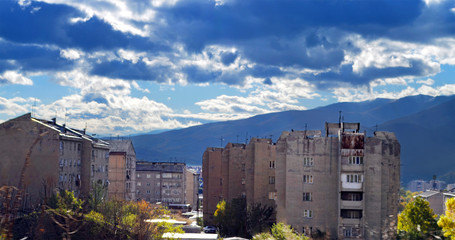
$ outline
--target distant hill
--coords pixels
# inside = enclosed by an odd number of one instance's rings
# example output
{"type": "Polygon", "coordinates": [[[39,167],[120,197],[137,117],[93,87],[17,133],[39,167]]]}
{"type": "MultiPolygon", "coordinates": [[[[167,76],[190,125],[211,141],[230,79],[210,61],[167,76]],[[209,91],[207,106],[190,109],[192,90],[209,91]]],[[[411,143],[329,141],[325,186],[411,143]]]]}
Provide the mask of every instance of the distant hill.
{"type": "Polygon", "coordinates": [[[454,160],[455,138],[455,96],[448,96],[434,97],[419,95],[396,100],[386,99],[352,103],[348,102],[334,104],[309,110],[299,111],[287,111],[254,116],[250,118],[232,121],[209,123],[197,126],[154,134],[137,135],[132,138],[139,159],[150,161],[182,161],[192,165],[201,165],[202,155],[205,149],[210,146],[223,146],[228,142],[244,142],[251,137],[271,137],[275,142],[280,135],[282,131],[294,129],[298,130],[309,129],[317,129],[324,130],[324,122],[338,122],[340,110],[346,122],[360,122],[363,130],[370,136],[375,129],[395,132],[402,146],[402,180],[407,181],[414,178],[430,179],[433,174],[441,175],[450,170],[455,170],[455,166],[450,166],[449,162],[454,160]]]}

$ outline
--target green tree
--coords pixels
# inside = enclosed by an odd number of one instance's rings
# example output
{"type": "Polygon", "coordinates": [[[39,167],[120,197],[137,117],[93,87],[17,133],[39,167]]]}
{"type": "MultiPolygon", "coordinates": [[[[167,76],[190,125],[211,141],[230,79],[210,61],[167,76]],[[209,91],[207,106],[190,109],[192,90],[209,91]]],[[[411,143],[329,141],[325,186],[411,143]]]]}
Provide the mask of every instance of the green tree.
{"type": "Polygon", "coordinates": [[[57,209],[48,209],[47,211],[49,215],[54,222],[58,226],[63,230],[62,239],[66,240],[70,240],[72,235],[79,231],[83,224],[82,219],[83,219],[82,208],[83,200],[78,199],[74,196],[74,192],[65,190],[58,194],[57,195],[57,209]]]}
{"type": "Polygon", "coordinates": [[[246,198],[242,197],[231,199],[231,202],[221,201],[217,204],[217,208],[214,214],[218,229],[221,236],[229,237],[234,236],[250,238],[255,234],[269,228],[268,221],[274,211],[274,207],[264,206],[259,203],[253,203],[247,206],[246,198]]]}
{"type": "Polygon", "coordinates": [[[455,198],[450,198],[446,203],[446,210],[444,215],[441,215],[437,223],[439,227],[441,227],[445,237],[449,237],[451,240],[455,240],[455,198]]]}
{"type": "Polygon", "coordinates": [[[430,239],[440,234],[440,229],[438,226],[435,218],[436,216],[433,211],[430,207],[428,202],[421,197],[417,197],[412,201],[407,204],[402,212],[398,216],[398,228],[399,238],[404,239],[430,239]]]}
{"type": "Polygon", "coordinates": [[[265,206],[260,203],[253,203],[248,206],[247,211],[247,225],[248,233],[252,236],[258,233],[260,233],[267,229],[269,229],[269,220],[272,215],[273,215],[274,209],[274,208],[269,206],[265,206]]]}
{"type": "Polygon", "coordinates": [[[92,185],[92,189],[89,195],[88,204],[89,204],[89,208],[92,210],[98,211],[99,206],[105,201],[106,195],[107,190],[106,187],[101,184],[93,182],[92,185]]]}
{"type": "Polygon", "coordinates": [[[310,239],[302,234],[300,234],[296,233],[289,225],[285,225],[284,223],[276,223],[278,224],[273,224],[272,228],[270,229],[270,233],[262,233],[258,234],[253,237],[253,240],[306,240],[310,239]]]}

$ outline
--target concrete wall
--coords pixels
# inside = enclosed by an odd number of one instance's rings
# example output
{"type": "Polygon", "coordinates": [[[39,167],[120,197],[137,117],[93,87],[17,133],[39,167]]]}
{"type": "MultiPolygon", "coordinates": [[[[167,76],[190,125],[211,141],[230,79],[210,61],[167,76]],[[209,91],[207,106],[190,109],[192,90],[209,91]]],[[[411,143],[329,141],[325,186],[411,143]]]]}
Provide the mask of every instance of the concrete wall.
{"type": "Polygon", "coordinates": [[[276,185],[278,195],[277,206],[277,221],[284,222],[292,226],[299,232],[308,231],[325,233],[328,238],[337,236],[338,204],[338,141],[336,138],[314,137],[308,137],[321,134],[317,132],[293,131],[295,132],[284,132],[277,142],[276,185]],[[304,166],[304,157],[313,158],[313,166],[304,166]],[[312,201],[303,201],[303,193],[311,193],[312,197],[312,201]],[[303,183],[303,175],[312,176],[312,182],[303,183]],[[312,217],[304,217],[305,210],[312,211],[312,217]]]}
{"type": "Polygon", "coordinates": [[[207,148],[203,155],[203,165],[202,174],[204,183],[203,188],[203,218],[205,224],[214,224],[214,219],[213,215],[216,209],[216,205],[222,198],[222,189],[221,178],[222,174],[221,170],[222,148],[207,148]]]}
{"type": "Polygon", "coordinates": [[[0,164],[0,185],[18,186],[21,172],[24,167],[26,156],[31,148],[30,164],[25,168],[23,184],[28,195],[25,199],[27,206],[35,206],[41,201],[40,196],[43,192],[44,184],[48,190],[53,189],[58,186],[59,160],[59,134],[56,130],[49,128],[42,124],[32,120],[29,113],[19,117],[0,124],[0,151],[1,155],[0,164]],[[38,142],[32,147],[33,143],[38,139],[38,142]],[[39,134],[45,134],[42,138],[39,134]]]}
{"type": "Polygon", "coordinates": [[[126,153],[122,152],[111,152],[109,155],[109,170],[108,177],[109,181],[108,190],[108,198],[110,199],[125,200],[125,178],[126,172],[125,168],[126,160],[126,153]]]}

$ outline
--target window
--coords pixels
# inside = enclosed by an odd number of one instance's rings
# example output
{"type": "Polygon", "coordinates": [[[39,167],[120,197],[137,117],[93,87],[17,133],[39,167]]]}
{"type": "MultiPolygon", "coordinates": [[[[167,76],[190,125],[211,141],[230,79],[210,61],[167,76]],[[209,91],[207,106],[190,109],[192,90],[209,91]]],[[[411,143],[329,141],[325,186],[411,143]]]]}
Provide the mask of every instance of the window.
{"type": "Polygon", "coordinates": [[[361,183],[362,181],[362,175],[360,174],[350,174],[346,175],[346,181],[352,183],[361,183]]]}
{"type": "Polygon", "coordinates": [[[220,178],[220,185],[223,185],[223,180],[224,179],[220,178]]]}
{"type": "Polygon", "coordinates": [[[343,230],[343,236],[347,237],[351,237],[352,235],[352,228],[348,227],[344,229],[343,230]]]}
{"type": "Polygon", "coordinates": [[[245,171],[245,163],[242,163],[241,166],[241,170],[244,171],[245,171]]]}
{"type": "Polygon", "coordinates": [[[150,182],[146,182],[148,183],[145,185],[150,186],[150,182]]]}
{"type": "Polygon", "coordinates": [[[146,194],[150,194],[151,192],[152,191],[148,190],[147,189],[146,194]]]}
{"type": "Polygon", "coordinates": [[[312,157],[304,157],[303,162],[304,162],[304,166],[313,166],[314,162],[312,157]]]}
{"type": "Polygon", "coordinates": [[[305,218],[312,218],[313,216],[313,211],[311,210],[306,210],[305,208],[303,216],[305,218]]]}
{"type": "Polygon", "coordinates": [[[137,182],[137,186],[141,186],[141,182],[137,182]]]}
{"type": "Polygon", "coordinates": [[[348,161],[349,164],[354,165],[358,165],[363,164],[363,156],[349,156],[348,161]]]}
{"type": "Polygon", "coordinates": [[[172,178],[172,173],[162,173],[162,178],[172,178]]]}
{"type": "Polygon", "coordinates": [[[275,192],[269,192],[268,194],[268,198],[271,200],[276,200],[277,197],[277,193],[275,192]]]}
{"type": "Polygon", "coordinates": [[[361,219],[362,217],[362,211],[360,210],[350,210],[342,209],[340,214],[342,218],[355,219],[361,219]]]}
{"type": "Polygon", "coordinates": [[[147,174],[146,176],[147,178],[151,178],[151,174],[147,174]]]}
{"type": "Polygon", "coordinates": [[[311,175],[303,175],[303,182],[306,183],[313,183],[313,176],[311,175]]]}
{"type": "Polygon", "coordinates": [[[160,174],[158,174],[160,173],[156,174],[156,178],[159,179],[160,178],[160,174]]]}
{"type": "Polygon", "coordinates": [[[269,176],[269,184],[275,184],[275,177],[273,176],[269,176]]]}
{"type": "Polygon", "coordinates": [[[81,150],[81,146],[80,142],[77,146],[77,150],[80,151],[81,150]]]}
{"type": "Polygon", "coordinates": [[[303,192],[303,201],[312,201],[312,193],[310,192],[303,192]]]}
{"type": "Polygon", "coordinates": [[[302,233],[306,236],[311,236],[312,232],[312,227],[303,227],[303,229],[302,233]]]}
{"type": "Polygon", "coordinates": [[[241,184],[244,185],[245,185],[245,178],[243,176],[241,179],[241,184]]]}
{"type": "Polygon", "coordinates": [[[362,201],[363,197],[363,194],[359,192],[342,192],[341,195],[341,200],[346,201],[362,201]]]}
{"type": "Polygon", "coordinates": [[[275,161],[270,161],[269,164],[270,169],[271,168],[275,168],[275,161]]]}

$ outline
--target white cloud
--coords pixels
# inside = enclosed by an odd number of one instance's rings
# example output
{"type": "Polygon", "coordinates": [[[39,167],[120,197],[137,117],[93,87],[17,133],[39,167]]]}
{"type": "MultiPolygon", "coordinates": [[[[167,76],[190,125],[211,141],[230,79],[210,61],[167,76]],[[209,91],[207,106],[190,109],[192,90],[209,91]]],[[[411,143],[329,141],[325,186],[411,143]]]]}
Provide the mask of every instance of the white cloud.
{"type": "Polygon", "coordinates": [[[433,85],[435,83],[433,79],[429,78],[426,80],[419,80],[415,82],[418,83],[428,85],[433,85]]]}
{"type": "Polygon", "coordinates": [[[0,75],[0,85],[3,81],[4,82],[8,84],[28,85],[33,85],[33,81],[30,79],[16,72],[12,71],[5,71],[4,73],[0,75]]]}
{"type": "Polygon", "coordinates": [[[84,53],[78,50],[74,49],[63,49],[60,51],[60,55],[65,58],[71,60],[75,60],[81,58],[84,54],[84,53]]]}
{"type": "Polygon", "coordinates": [[[341,102],[359,102],[363,101],[372,100],[378,98],[397,99],[409,96],[422,95],[437,96],[446,95],[446,96],[455,94],[455,84],[446,84],[441,86],[433,87],[427,85],[423,85],[418,88],[414,88],[410,86],[408,86],[400,91],[389,91],[385,90],[381,91],[375,91],[374,88],[365,87],[353,88],[338,88],[331,90],[337,100],[341,102]]]}
{"type": "Polygon", "coordinates": [[[31,112],[32,108],[32,105],[35,100],[36,99],[30,98],[26,99],[18,97],[10,99],[0,97],[0,114],[5,114],[11,116],[15,116],[26,113],[27,112],[31,112]]]}

